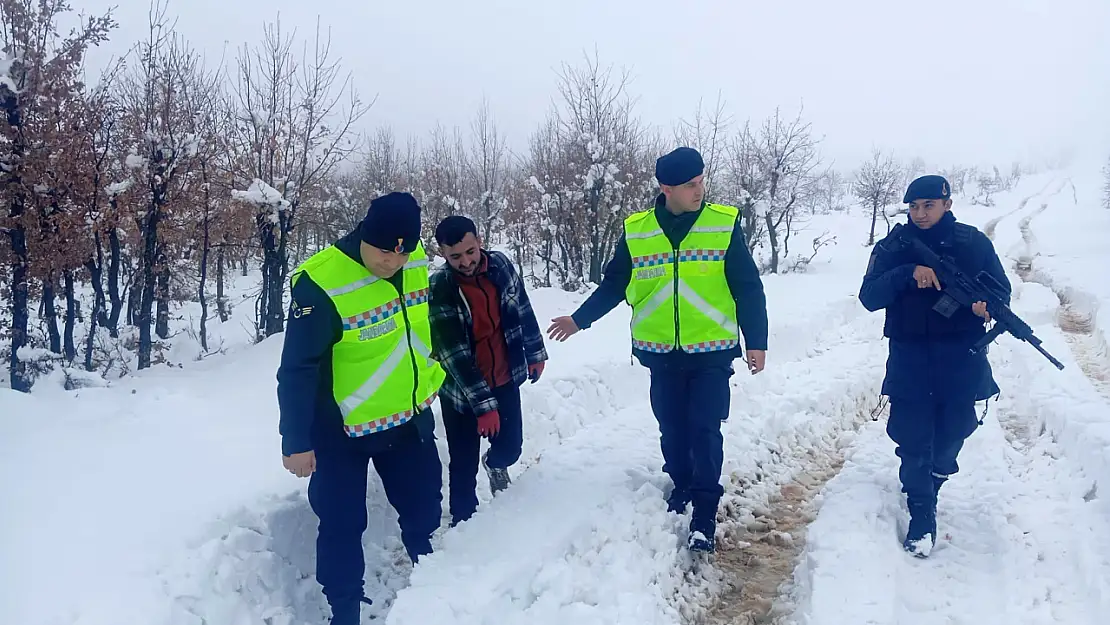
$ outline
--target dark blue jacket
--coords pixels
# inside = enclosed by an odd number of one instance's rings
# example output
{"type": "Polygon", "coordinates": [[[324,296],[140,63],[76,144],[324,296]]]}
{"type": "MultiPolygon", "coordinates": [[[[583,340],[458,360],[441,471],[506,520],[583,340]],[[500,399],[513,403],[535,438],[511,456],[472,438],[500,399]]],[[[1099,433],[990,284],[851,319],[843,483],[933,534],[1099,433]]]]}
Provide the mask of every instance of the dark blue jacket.
{"type": "MultiPolygon", "coordinates": [[[[471,315],[465,299],[450,267],[446,266],[432,274],[430,288],[430,316],[433,357],[442,364],[447,375],[440,391],[440,401],[448,402],[458,413],[480,415],[499,408],[496,397],[476,365],[471,315]]],[[[493,283],[499,295],[500,326],[505,339],[513,382],[519,387],[528,378],[528,366],[548,360],[542,336],[524,284],[509,258],[497,251],[483,252],[488,262],[485,276],[493,283]]]]}
{"type": "MultiPolygon", "coordinates": [[[[767,350],[768,324],[765,295],[759,271],[746,245],[741,222],[737,220],[725,258],[725,272],[729,288],[737,307],[737,318],[747,350],[767,350]]],[[[623,233],[605,270],[601,284],[572,315],[577,326],[584,331],[625,299],[632,272],[631,255],[623,233]]],[[[647,352],[633,348],[633,352],[643,365],[649,367],[699,368],[731,365],[732,360],[743,355],[738,347],[730,350],[691,354],[678,350],[663,354],[647,352]]],[[[665,197],[661,193],[656,200],[655,215],[661,227],[673,246],[677,247],[687,235],[702,211],[674,215],[665,208],[665,197]]]]}
{"type": "MultiPolygon", "coordinates": [[[[943,293],[933,288],[918,288],[913,273],[920,261],[894,237],[888,236],[875,245],[859,294],[860,301],[868,311],[885,310],[884,336],[889,337],[889,353],[882,391],[884,395],[915,401],[970,402],[987,398],[999,393],[985,352],[972,357],[968,348],[986,333],[984,321],[967,308],[961,308],[948,319],[931,309],[943,293]]],[[[973,277],[985,270],[1004,287],[1008,304],[1011,286],[989,238],[972,226],[958,222],[949,211],[935,226],[923,231],[910,222],[907,226],[909,231],[941,256],[951,258],[964,272],[973,277]]]]}
{"type": "MultiPolygon", "coordinates": [[[[374,453],[413,436],[427,438],[434,427],[430,411],[425,411],[405,424],[380,432],[356,438],[349,438],[343,429],[343,419],[332,392],[332,348],[342,337],[342,322],[330,297],[305,273],[298,279],[291,292],[291,300],[280,364],[277,373],[277,395],[280,413],[279,430],[282,437],[282,453],[286,455],[317,449],[322,445],[356,446],[365,453],[374,453]]],[[[361,264],[360,239],[356,231],[348,234],[334,244],[343,253],[361,264]]],[[[399,271],[388,281],[401,293],[403,272],[399,271]]]]}

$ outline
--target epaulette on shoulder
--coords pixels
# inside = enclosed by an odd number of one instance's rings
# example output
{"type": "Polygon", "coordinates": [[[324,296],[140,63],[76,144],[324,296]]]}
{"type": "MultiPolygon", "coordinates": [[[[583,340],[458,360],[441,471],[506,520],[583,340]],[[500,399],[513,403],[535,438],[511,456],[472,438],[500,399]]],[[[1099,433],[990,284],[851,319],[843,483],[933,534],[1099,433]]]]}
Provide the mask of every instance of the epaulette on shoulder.
{"type": "Polygon", "coordinates": [[[715,211],[735,218],[739,216],[741,212],[738,208],[730,205],[717,204],[713,203],[707,203],[705,207],[715,211]]]}
{"type": "Polygon", "coordinates": [[[637,223],[645,219],[653,213],[654,209],[647,209],[649,210],[639,211],[631,214],[625,219],[625,223],[630,223],[628,224],[637,223]]]}

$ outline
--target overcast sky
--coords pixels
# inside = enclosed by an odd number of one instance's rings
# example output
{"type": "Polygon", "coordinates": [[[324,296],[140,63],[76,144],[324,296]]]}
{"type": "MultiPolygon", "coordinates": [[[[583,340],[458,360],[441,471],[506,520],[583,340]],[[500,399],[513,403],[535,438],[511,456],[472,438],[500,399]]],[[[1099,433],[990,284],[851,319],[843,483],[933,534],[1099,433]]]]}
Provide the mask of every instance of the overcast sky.
{"type": "MultiPolygon", "coordinates": [[[[465,127],[484,95],[513,146],[521,149],[555,97],[555,73],[561,62],[580,62],[584,51],[597,49],[603,63],[630,68],[640,116],[666,129],[695,109],[699,97],[712,104],[720,90],[735,118],[759,120],[779,106],[792,115],[803,104],[816,133],[824,136],[823,154],[849,168],[876,146],[939,163],[1007,162],[1069,148],[1110,152],[1110,0],[670,0],[314,0],[171,0],[170,12],[179,17],[178,30],[215,64],[226,49],[230,64],[240,46],[261,40],[263,23],[279,15],[284,25],[310,37],[318,15],[363,97],[378,98],[364,125],[390,124],[401,135],[426,132],[437,122],[465,127]]],[[[95,69],[145,35],[148,3],[144,0],[77,0],[73,6],[95,13],[117,4],[114,39],[90,56],[95,69]]]]}

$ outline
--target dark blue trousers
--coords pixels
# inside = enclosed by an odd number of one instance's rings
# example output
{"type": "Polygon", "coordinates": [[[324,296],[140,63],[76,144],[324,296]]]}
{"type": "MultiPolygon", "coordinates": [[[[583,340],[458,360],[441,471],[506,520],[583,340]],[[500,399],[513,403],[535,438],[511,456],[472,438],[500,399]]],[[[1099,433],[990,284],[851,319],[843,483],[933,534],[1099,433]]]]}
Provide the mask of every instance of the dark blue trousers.
{"type": "Polygon", "coordinates": [[[720,424],[728,417],[730,402],[729,380],[733,372],[730,366],[694,369],[654,367],[650,369],[650,402],[659,425],[661,449],[664,461],[663,469],[675,484],[671,500],[690,500],[694,506],[692,525],[700,527],[715,521],[717,508],[723,491],[720,481],[723,463],[723,437],[720,424]]]}
{"type": "MultiPolygon", "coordinates": [[[[477,430],[477,416],[470,410],[459,412],[445,401],[441,404],[449,455],[449,506],[453,522],[462,522],[471,517],[476,510],[478,503],[476,492],[481,440],[477,430]]],[[[522,415],[520,391],[515,382],[491,389],[497,401],[500,423],[499,433],[491,437],[487,460],[489,466],[493,468],[508,468],[519,460],[522,449],[522,415]]]]}
{"type": "Polygon", "coordinates": [[[911,507],[924,506],[929,509],[935,509],[937,491],[948,477],[958,472],[957,456],[965,441],[977,428],[978,422],[973,401],[949,403],[907,400],[891,397],[887,433],[897,445],[896,453],[901,460],[899,475],[903,490],[911,507]]]}
{"type": "Polygon", "coordinates": [[[383,484],[387,499],[398,514],[403,543],[411,559],[416,563],[418,556],[432,553],[430,537],[440,524],[442,494],[441,466],[434,438],[429,435],[422,439],[413,426],[410,433],[397,437],[385,450],[370,440],[375,434],[360,438],[336,437],[318,442],[315,450],[317,466],[311,477],[308,492],[309,502],[319,521],[317,544],[317,579],[334,613],[355,606],[356,615],[359,600],[363,597],[365,565],[362,538],[368,522],[366,505],[368,469],[371,460],[383,484]]]}

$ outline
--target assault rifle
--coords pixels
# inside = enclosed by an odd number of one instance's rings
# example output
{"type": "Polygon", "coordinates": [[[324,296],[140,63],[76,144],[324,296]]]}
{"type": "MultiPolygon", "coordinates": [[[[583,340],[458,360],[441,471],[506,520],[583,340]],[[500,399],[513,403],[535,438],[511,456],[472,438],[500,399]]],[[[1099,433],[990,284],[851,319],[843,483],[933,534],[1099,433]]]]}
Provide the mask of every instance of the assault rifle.
{"type": "Polygon", "coordinates": [[[1031,327],[1014,313],[1006,303],[1007,296],[1004,288],[993,276],[982,270],[974,279],[961,270],[954,262],[939,255],[917,238],[911,235],[903,224],[897,224],[891,233],[912,250],[922,265],[933,269],[941,284],[943,294],[932,308],[947,319],[961,307],[970,307],[977,302],[985,302],[987,310],[995,324],[985,335],[970,348],[971,354],[977,354],[1004,332],[1030,344],[1058,369],[1063,371],[1064,365],[1043,348],[1041,339],[1036,337],[1031,327]]]}

